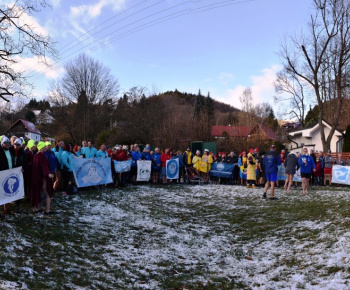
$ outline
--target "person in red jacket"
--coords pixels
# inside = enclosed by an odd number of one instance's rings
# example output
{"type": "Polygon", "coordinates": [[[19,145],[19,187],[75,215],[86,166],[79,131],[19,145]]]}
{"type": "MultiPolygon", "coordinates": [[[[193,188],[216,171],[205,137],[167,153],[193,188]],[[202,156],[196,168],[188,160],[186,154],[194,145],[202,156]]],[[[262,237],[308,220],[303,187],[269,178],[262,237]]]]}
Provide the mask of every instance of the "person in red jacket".
{"type": "Polygon", "coordinates": [[[171,159],[172,158],[170,154],[169,155],[170,149],[168,148],[166,148],[164,153],[161,154],[162,173],[162,176],[163,184],[167,184],[168,181],[166,177],[166,161],[171,159]]]}
{"type": "Polygon", "coordinates": [[[41,202],[42,194],[43,192],[46,196],[46,201],[45,214],[50,214],[50,207],[52,195],[53,194],[49,195],[50,191],[48,189],[48,179],[53,178],[53,174],[50,173],[49,162],[44,153],[47,149],[46,144],[42,141],[37,144],[38,153],[34,155],[33,159],[32,168],[32,178],[31,199],[31,203],[34,208],[35,212],[39,212],[39,203],[41,202]]]}

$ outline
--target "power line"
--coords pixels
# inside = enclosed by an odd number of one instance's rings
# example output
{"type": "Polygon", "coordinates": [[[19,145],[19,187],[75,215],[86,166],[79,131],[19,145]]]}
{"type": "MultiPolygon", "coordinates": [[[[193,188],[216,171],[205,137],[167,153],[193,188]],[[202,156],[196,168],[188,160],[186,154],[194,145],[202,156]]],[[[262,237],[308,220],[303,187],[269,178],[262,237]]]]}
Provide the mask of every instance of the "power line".
{"type": "MultiPolygon", "coordinates": [[[[101,45],[106,45],[114,42],[117,40],[124,38],[137,32],[169,20],[190,14],[194,14],[216,9],[223,7],[235,5],[247,2],[252,2],[257,0],[245,0],[239,1],[231,0],[229,1],[224,1],[203,6],[194,8],[188,8],[162,17],[148,22],[115,36],[111,39],[99,44],[92,47],[85,51],[85,53],[101,47],[101,45]]],[[[151,17],[155,15],[174,8],[185,4],[192,1],[187,1],[177,5],[176,5],[153,14],[145,17],[125,26],[114,31],[104,36],[104,38],[113,34],[117,31],[119,31],[125,28],[143,20],[151,17]]],[[[80,51],[92,45],[93,44],[89,44],[77,50],[64,58],[62,61],[70,57],[80,51]]],[[[76,58],[72,58],[63,64],[59,64],[55,65],[52,69],[56,69],[62,67],[70,61],[76,58]]],[[[50,70],[48,68],[45,72],[37,73],[35,75],[29,76],[36,78],[33,80],[36,80],[38,76],[40,77],[50,70]]],[[[199,0],[195,2],[203,1],[199,0]]],[[[100,37],[97,41],[101,39],[100,37]]]]}
{"type": "MultiPolygon", "coordinates": [[[[148,18],[150,18],[154,16],[162,13],[166,11],[171,10],[186,4],[190,2],[192,2],[192,0],[188,0],[186,1],[181,3],[162,10],[158,11],[154,13],[144,17],[126,25],[103,36],[104,39],[105,38],[113,34],[118,31],[123,30],[123,29],[133,25],[148,18]]],[[[59,61],[57,65],[56,65],[51,69],[55,69],[61,66],[59,63],[69,58],[73,55],[87,47],[93,44],[91,44],[91,43],[78,49],[65,57],[59,61]]],[[[43,73],[37,73],[28,77],[37,77],[38,75],[42,75],[43,73]]],[[[102,38],[98,38],[95,42],[103,38],[101,37],[102,38]]],[[[50,69],[46,69],[44,73],[46,72],[50,69]]],[[[165,0],[163,0],[159,2],[163,2],[165,0]]],[[[200,1],[202,0],[198,0],[200,1]]]]}

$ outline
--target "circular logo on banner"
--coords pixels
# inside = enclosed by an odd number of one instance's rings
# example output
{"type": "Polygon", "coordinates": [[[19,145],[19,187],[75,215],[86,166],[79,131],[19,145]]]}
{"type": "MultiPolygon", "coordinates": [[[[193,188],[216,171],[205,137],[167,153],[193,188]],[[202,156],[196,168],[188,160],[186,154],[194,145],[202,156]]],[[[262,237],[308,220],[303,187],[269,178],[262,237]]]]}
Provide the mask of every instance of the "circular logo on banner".
{"type": "Polygon", "coordinates": [[[225,167],[224,164],[220,163],[217,165],[217,170],[221,171],[224,170],[225,167]]]}
{"type": "Polygon", "coordinates": [[[10,197],[16,195],[18,191],[19,187],[19,177],[17,174],[13,174],[5,178],[5,179],[2,184],[2,187],[6,196],[10,197]]]}
{"type": "Polygon", "coordinates": [[[167,165],[167,174],[170,179],[172,179],[176,177],[177,173],[177,168],[178,168],[176,160],[170,160],[167,165]]]}

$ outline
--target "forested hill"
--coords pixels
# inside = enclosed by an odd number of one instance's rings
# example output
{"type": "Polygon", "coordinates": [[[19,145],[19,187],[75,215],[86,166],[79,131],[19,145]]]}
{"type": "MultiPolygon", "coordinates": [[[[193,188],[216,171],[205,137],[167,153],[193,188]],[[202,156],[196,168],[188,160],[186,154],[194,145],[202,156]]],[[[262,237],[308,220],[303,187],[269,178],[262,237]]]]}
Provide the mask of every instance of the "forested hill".
{"type": "MultiPolygon", "coordinates": [[[[195,104],[198,99],[199,94],[195,94],[179,92],[180,91],[177,90],[173,91],[168,91],[149,98],[160,98],[164,99],[168,101],[169,106],[176,105],[186,105],[189,107],[192,105],[193,112],[194,110],[195,104]]],[[[214,108],[217,113],[234,113],[240,111],[240,110],[228,104],[217,101],[213,99],[212,98],[213,106],[214,108]]],[[[203,98],[205,99],[209,96],[207,96],[203,98]]]]}

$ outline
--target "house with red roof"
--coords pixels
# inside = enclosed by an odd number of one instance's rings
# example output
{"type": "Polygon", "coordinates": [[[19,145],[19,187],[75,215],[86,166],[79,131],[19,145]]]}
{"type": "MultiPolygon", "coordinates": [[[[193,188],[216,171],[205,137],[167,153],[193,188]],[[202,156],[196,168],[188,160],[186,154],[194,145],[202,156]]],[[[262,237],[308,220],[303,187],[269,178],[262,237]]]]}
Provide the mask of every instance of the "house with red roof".
{"type": "Polygon", "coordinates": [[[24,137],[28,139],[32,139],[36,141],[41,141],[41,133],[32,122],[27,121],[22,119],[18,119],[15,123],[12,124],[10,128],[6,130],[5,134],[8,136],[12,136],[14,135],[18,137],[24,137]]]}

